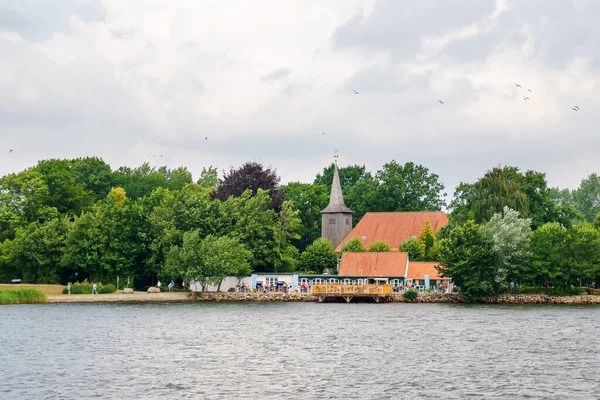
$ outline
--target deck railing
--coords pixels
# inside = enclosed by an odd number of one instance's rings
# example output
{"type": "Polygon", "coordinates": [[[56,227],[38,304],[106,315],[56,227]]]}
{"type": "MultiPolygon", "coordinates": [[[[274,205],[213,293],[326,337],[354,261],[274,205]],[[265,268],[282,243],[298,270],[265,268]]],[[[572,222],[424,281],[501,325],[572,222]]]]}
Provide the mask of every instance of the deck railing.
{"type": "Polygon", "coordinates": [[[377,295],[381,296],[392,295],[392,285],[386,284],[363,284],[357,285],[335,284],[316,284],[312,286],[312,293],[318,295],[361,295],[377,295]]]}

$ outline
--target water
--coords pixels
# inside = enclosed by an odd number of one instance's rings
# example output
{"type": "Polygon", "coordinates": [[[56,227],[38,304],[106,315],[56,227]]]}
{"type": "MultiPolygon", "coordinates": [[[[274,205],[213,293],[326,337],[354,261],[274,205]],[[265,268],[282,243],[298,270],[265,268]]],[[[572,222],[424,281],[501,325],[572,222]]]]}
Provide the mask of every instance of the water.
{"type": "Polygon", "coordinates": [[[600,337],[597,330],[600,313],[599,307],[551,306],[481,306],[429,304],[188,303],[184,304],[61,304],[0,306],[0,399],[74,399],[89,398],[176,399],[385,399],[416,398],[423,399],[506,398],[591,399],[600,398],[600,337]]]}

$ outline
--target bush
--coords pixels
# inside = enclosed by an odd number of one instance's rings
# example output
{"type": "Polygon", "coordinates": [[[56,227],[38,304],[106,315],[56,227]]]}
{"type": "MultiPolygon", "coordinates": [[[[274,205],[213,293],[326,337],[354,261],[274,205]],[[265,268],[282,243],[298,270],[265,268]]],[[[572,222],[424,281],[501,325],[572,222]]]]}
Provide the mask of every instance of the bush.
{"type": "Polygon", "coordinates": [[[231,292],[235,292],[236,291],[235,287],[231,287],[226,291],[231,292]]]}
{"type": "Polygon", "coordinates": [[[101,294],[107,294],[114,293],[116,290],[116,288],[114,284],[109,284],[105,285],[99,285],[98,288],[98,293],[101,294]]]}
{"type": "Polygon", "coordinates": [[[600,295],[600,289],[586,288],[585,291],[586,294],[591,295],[600,295]]]}
{"type": "Polygon", "coordinates": [[[542,294],[549,295],[552,289],[552,288],[539,287],[531,286],[519,286],[515,291],[516,293],[521,294],[542,294]]]}
{"type": "Polygon", "coordinates": [[[561,287],[556,287],[551,289],[549,293],[550,295],[555,296],[568,296],[579,295],[583,294],[583,289],[579,287],[565,286],[559,286],[561,287]]]}
{"type": "Polygon", "coordinates": [[[44,303],[46,300],[46,295],[38,290],[32,289],[20,289],[14,290],[0,290],[0,304],[21,304],[44,303]]]}
{"type": "Polygon", "coordinates": [[[408,289],[410,290],[406,290],[403,294],[403,298],[408,301],[412,301],[416,299],[418,297],[418,293],[414,290],[412,289],[408,289]]]}

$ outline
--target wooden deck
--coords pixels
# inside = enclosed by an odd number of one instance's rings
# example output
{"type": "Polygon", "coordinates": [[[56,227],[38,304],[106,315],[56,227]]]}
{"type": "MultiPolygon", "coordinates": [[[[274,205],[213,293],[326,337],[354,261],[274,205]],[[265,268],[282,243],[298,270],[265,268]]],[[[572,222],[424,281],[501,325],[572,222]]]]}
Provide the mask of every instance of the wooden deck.
{"type": "Polygon", "coordinates": [[[368,297],[373,298],[377,303],[381,299],[392,295],[392,285],[386,284],[385,285],[377,284],[347,285],[345,284],[320,284],[312,286],[312,294],[319,298],[319,302],[323,302],[327,298],[343,298],[349,303],[354,297],[368,297]]]}

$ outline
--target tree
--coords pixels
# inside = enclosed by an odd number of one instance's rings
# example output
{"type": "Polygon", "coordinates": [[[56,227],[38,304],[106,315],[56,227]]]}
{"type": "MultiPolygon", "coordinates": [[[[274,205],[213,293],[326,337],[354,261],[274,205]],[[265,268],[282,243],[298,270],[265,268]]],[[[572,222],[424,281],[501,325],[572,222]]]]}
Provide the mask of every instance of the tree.
{"type": "Polygon", "coordinates": [[[568,241],[568,230],[563,226],[555,222],[551,222],[543,225],[532,233],[531,242],[531,267],[527,274],[529,282],[540,287],[546,284],[553,286],[566,286],[562,276],[568,267],[567,251],[568,241]]]}
{"type": "Polygon", "coordinates": [[[493,214],[489,222],[481,226],[481,233],[488,241],[492,243],[492,249],[496,266],[496,274],[497,283],[503,287],[507,287],[509,282],[518,283],[522,283],[525,278],[526,269],[530,260],[531,220],[519,218],[519,213],[505,206],[502,213],[493,214]]]}
{"type": "Polygon", "coordinates": [[[384,164],[383,168],[377,172],[377,178],[380,182],[378,193],[380,204],[378,211],[433,211],[440,210],[444,205],[444,186],[439,180],[439,176],[429,172],[428,168],[411,162],[401,165],[393,160],[391,162],[384,164]]]}
{"type": "Polygon", "coordinates": [[[569,230],[567,255],[568,261],[568,268],[565,275],[565,283],[580,286],[584,284],[590,284],[592,280],[600,274],[600,232],[591,224],[587,222],[578,224],[569,230]]]}
{"type": "Polygon", "coordinates": [[[236,239],[225,236],[218,237],[210,235],[202,240],[201,247],[202,262],[205,266],[208,282],[217,286],[217,291],[220,291],[222,281],[228,276],[244,277],[250,275],[251,271],[249,261],[252,254],[241,244],[236,239]]]}
{"type": "Polygon", "coordinates": [[[301,220],[300,231],[301,239],[294,242],[296,247],[303,249],[309,244],[321,236],[321,216],[320,211],[324,209],[327,205],[329,200],[329,193],[325,184],[309,184],[297,182],[293,182],[281,187],[286,199],[292,202],[301,220]]]}
{"type": "Polygon", "coordinates": [[[470,219],[475,219],[473,207],[473,201],[479,188],[479,183],[468,183],[462,182],[456,187],[453,198],[448,207],[450,211],[449,218],[452,225],[461,225],[470,219]]]}
{"type": "Polygon", "coordinates": [[[276,261],[275,265],[274,272],[288,272],[293,271],[298,257],[298,250],[290,243],[294,240],[300,239],[301,221],[299,215],[299,211],[294,209],[293,203],[289,201],[284,201],[277,217],[277,224],[275,228],[275,240],[279,257],[276,261]]]}
{"type": "Polygon", "coordinates": [[[468,298],[475,298],[498,294],[501,286],[498,280],[498,272],[495,265],[492,244],[489,240],[481,235],[479,227],[473,220],[469,220],[462,226],[454,227],[447,238],[440,240],[439,266],[438,270],[443,276],[452,278],[455,284],[459,286],[461,295],[468,298]]]}
{"type": "Polygon", "coordinates": [[[363,244],[359,238],[355,237],[353,237],[347,242],[342,246],[342,252],[365,252],[366,250],[363,244]]]}
{"type": "Polygon", "coordinates": [[[22,278],[24,282],[33,283],[42,283],[55,284],[60,282],[62,273],[60,266],[69,222],[64,218],[56,218],[43,223],[35,222],[18,229],[9,252],[10,263],[14,266],[15,276],[22,278]]]}
{"type": "Polygon", "coordinates": [[[194,279],[201,284],[202,291],[204,291],[209,281],[210,273],[209,267],[205,262],[198,230],[194,230],[183,233],[183,242],[181,247],[173,245],[167,253],[165,267],[163,275],[174,277],[180,276],[187,280],[194,279]]]}
{"type": "Polygon", "coordinates": [[[596,216],[600,213],[600,175],[593,173],[585,179],[583,179],[579,187],[573,191],[572,196],[575,209],[583,215],[585,221],[592,222],[596,216]]]}
{"type": "Polygon", "coordinates": [[[333,245],[326,239],[322,238],[318,238],[312,244],[311,243],[301,255],[300,260],[300,266],[305,271],[314,271],[320,274],[327,269],[335,269],[337,265],[337,257],[333,245]]]}
{"type": "Polygon", "coordinates": [[[110,166],[100,158],[94,157],[85,157],[71,160],[72,167],[75,175],[75,182],[82,185],[84,189],[92,194],[95,200],[95,201],[103,199],[107,196],[111,188],[112,178],[112,171],[110,166]]]}
{"type": "Polygon", "coordinates": [[[413,261],[420,261],[424,260],[425,256],[424,257],[425,252],[424,245],[415,238],[410,238],[405,241],[399,245],[399,251],[409,253],[409,259],[413,261]]]}
{"type": "Polygon", "coordinates": [[[145,163],[140,166],[135,168],[121,167],[113,173],[113,184],[124,189],[130,199],[134,200],[149,195],[155,190],[159,188],[168,188],[172,190],[180,190],[189,183],[192,183],[192,175],[184,166],[173,170],[170,170],[164,166],[157,169],[153,167],[151,167],[149,163],[145,163]]]}
{"type": "Polygon", "coordinates": [[[521,215],[528,216],[529,202],[526,194],[522,192],[518,182],[514,177],[515,173],[509,167],[501,168],[496,167],[487,172],[480,180],[472,202],[474,217],[477,223],[488,221],[494,214],[501,213],[505,206],[520,212],[521,215]]]}
{"type": "Polygon", "coordinates": [[[211,165],[207,169],[203,167],[200,177],[197,182],[200,187],[209,188],[216,191],[218,184],[218,173],[217,169],[211,165]]]}
{"type": "Polygon", "coordinates": [[[434,260],[436,255],[434,253],[438,250],[436,245],[437,239],[435,234],[431,223],[428,218],[425,223],[421,232],[417,238],[417,241],[422,245],[423,251],[423,257],[425,260],[432,261],[434,260]]]}
{"type": "Polygon", "coordinates": [[[594,226],[598,229],[600,229],[600,211],[596,216],[596,217],[594,221],[594,226]]]}
{"type": "Polygon", "coordinates": [[[369,252],[388,252],[391,250],[389,245],[384,241],[374,241],[369,248],[369,252]]]}
{"type": "Polygon", "coordinates": [[[271,199],[270,207],[279,211],[284,198],[279,186],[280,180],[275,171],[269,168],[265,169],[261,164],[254,162],[247,162],[237,169],[231,168],[219,182],[215,197],[223,201],[227,200],[230,196],[239,197],[247,190],[251,191],[252,195],[255,195],[259,189],[268,191],[271,199]]]}

